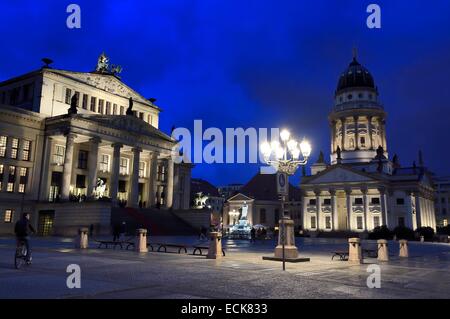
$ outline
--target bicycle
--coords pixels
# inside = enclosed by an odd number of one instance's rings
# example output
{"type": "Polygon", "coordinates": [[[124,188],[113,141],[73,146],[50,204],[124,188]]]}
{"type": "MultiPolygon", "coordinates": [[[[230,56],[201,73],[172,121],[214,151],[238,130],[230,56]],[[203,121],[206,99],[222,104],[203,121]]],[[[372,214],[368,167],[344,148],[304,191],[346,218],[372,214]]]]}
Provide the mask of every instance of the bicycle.
{"type": "Polygon", "coordinates": [[[19,240],[21,241],[17,244],[15,256],[15,267],[16,269],[20,269],[24,264],[29,265],[31,264],[31,260],[29,261],[27,261],[27,249],[24,240],[19,240]]]}

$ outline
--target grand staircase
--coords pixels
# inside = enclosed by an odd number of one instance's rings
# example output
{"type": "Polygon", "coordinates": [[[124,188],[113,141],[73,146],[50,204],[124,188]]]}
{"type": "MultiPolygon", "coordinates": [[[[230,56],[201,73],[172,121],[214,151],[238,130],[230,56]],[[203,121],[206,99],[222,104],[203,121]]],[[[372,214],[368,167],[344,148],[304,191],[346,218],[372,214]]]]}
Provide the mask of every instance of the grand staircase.
{"type": "Polygon", "coordinates": [[[113,208],[111,215],[111,225],[121,224],[122,222],[126,222],[127,233],[134,234],[137,228],[146,228],[148,231],[150,236],[178,236],[195,235],[199,232],[169,210],[149,209],[137,209],[128,207],[126,208],[113,208]]]}

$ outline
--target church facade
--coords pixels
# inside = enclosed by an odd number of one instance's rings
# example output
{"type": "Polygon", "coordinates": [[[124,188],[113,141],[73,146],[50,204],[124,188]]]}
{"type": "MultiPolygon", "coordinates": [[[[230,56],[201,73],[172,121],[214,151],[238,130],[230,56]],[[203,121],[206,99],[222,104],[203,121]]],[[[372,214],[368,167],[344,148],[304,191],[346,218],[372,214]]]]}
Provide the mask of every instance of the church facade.
{"type": "Polygon", "coordinates": [[[154,104],[155,99],[147,99],[122,82],[116,70],[109,67],[107,58],[103,53],[99,58],[96,70],[91,72],[76,72],[54,69],[46,65],[40,69],[0,83],[0,233],[11,233],[15,222],[23,212],[31,213],[34,225],[44,234],[51,228],[57,234],[73,232],[81,225],[95,225],[106,232],[109,228],[111,210],[115,207],[182,209],[189,209],[191,165],[175,164],[172,156],[173,148],[177,141],[158,129],[160,108],[154,104]]]}
{"type": "Polygon", "coordinates": [[[372,231],[376,226],[386,225],[390,230],[401,225],[412,229],[428,226],[436,229],[434,205],[434,188],[431,174],[426,168],[420,155],[417,163],[409,167],[401,167],[397,155],[389,158],[386,130],[386,113],[383,106],[380,102],[378,89],[370,72],[358,62],[355,56],[349,66],[340,76],[334,98],[334,106],[328,118],[330,127],[331,147],[330,163],[326,163],[322,153],[316,163],[311,166],[311,175],[303,177],[300,186],[302,193],[303,228],[310,231],[346,231],[359,232],[372,231]]]}

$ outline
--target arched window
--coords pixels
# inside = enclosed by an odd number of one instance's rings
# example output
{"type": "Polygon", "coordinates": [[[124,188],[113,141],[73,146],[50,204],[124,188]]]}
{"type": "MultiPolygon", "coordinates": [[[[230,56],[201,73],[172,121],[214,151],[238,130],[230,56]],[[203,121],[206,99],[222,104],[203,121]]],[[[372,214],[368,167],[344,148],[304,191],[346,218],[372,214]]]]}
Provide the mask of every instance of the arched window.
{"type": "Polygon", "coordinates": [[[352,138],[349,139],[349,144],[350,148],[354,148],[355,146],[354,139],[352,138]]]}

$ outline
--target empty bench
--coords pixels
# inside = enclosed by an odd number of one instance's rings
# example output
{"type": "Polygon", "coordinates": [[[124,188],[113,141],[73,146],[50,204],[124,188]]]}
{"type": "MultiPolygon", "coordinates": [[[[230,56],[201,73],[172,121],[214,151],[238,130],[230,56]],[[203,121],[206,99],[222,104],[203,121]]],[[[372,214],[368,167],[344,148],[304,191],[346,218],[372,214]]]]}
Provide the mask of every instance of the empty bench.
{"type": "Polygon", "coordinates": [[[376,247],[365,247],[367,248],[362,248],[362,252],[363,256],[366,255],[367,257],[376,258],[378,257],[378,248],[376,247]]]}
{"type": "MultiPolygon", "coordinates": [[[[128,251],[131,247],[132,248],[134,249],[135,245],[135,242],[131,241],[126,241],[128,242],[124,242],[124,244],[127,244],[126,248],[128,251]]],[[[154,248],[152,244],[151,243],[147,243],[147,248],[150,248],[152,252],[153,250],[154,252],[154,248]]]]}
{"type": "MultiPolygon", "coordinates": [[[[192,247],[194,248],[193,255],[196,255],[196,252],[199,252],[199,255],[203,255],[203,251],[207,251],[209,250],[209,246],[200,246],[196,245],[192,247]]],[[[222,253],[224,257],[225,255],[225,251],[222,247],[222,253]]]]}
{"type": "Polygon", "coordinates": [[[123,248],[122,243],[123,242],[117,241],[110,241],[96,240],[97,243],[99,243],[98,248],[102,248],[103,245],[107,250],[108,246],[113,246],[113,249],[117,248],[116,247],[116,246],[120,246],[121,250],[123,248]]]}
{"type": "Polygon", "coordinates": [[[157,252],[161,252],[163,249],[165,253],[166,251],[167,253],[167,248],[178,248],[178,253],[180,254],[183,249],[186,254],[187,252],[187,246],[182,244],[171,244],[159,243],[154,245],[158,245],[158,247],[157,252]]]}

